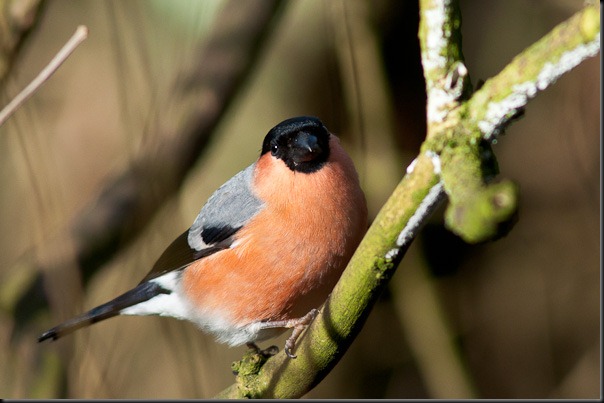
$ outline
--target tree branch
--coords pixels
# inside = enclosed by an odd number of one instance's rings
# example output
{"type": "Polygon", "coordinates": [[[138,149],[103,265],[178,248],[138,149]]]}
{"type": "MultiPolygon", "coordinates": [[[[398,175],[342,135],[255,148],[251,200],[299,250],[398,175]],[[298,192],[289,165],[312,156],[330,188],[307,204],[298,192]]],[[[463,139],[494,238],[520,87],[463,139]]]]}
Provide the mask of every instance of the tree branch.
{"type": "Polygon", "coordinates": [[[437,129],[439,124],[444,122],[450,111],[454,110],[462,99],[468,96],[471,90],[468,75],[461,48],[461,18],[460,11],[457,1],[451,0],[420,0],[420,21],[419,34],[422,63],[426,85],[427,101],[427,137],[430,138],[437,129]]]}
{"type": "Polygon", "coordinates": [[[72,36],[59,51],[43,70],[16,96],[0,111],[0,126],[2,126],[9,117],[45,83],[83,41],[87,38],[88,30],[86,26],[80,25],[72,36]]]}
{"type": "MultiPolygon", "coordinates": [[[[510,96],[508,87],[518,83],[533,82],[530,77],[540,77],[529,70],[508,67],[468,101],[463,101],[470,91],[463,65],[458,34],[459,25],[457,2],[450,0],[425,0],[420,2],[422,9],[420,40],[427,84],[429,133],[420,153],[377,216],[326,303],[299,343],[294,361],[282,352],[268,360],[264,366],[256,365],[251,372],[240,373],[235,384],[220,393],[217,397],[231,397],[294,398],[302,396],[319,383],[341,358],[360,330],[374,303],[392,276],[417,232],[443,198],[445,190],[454,203],[468,198],[477,191],[490,201],[510,191],[510,186],[490,187],[485,184],[496,172],[492,159],[483,159],[493,133],[508,123],[514,113],[545,87],[532,86],[534,92],[524,89],[515,93],[525,94],[524,98],[490,121],[489,130],[476,130],[493,103],[510,96]],[[470,190],[463,189],[468,183],[455,178],[456,174],[470,181],[470,190]]],[[[590,5],[554,30],[537,44],[551,47],[550,52],[543,52],[540,46],[530,48],[521,55],[524,66],[541,65],[540,71],[549,71],[547,85],[599,49],[599,16],[590,5]],[[544,68],[549,61],[553,67],[544,68]],[[566,39],[554,41],[554,37],[566,39]]],[[[473,208],[481,211],[482,198],[477,198],[473,208]]],[[[237,366],[253,359],[249,354],[237,366]]],[[[515,203],[506,203],[508,208],[515,203]]],[[[510,66],[518,64],[517,59],[510,66]]]]}
{"type": "Polygon", "coordinates": [[[496,238],[506,234],[517,219],[518,187],[509,180],[502,180],[497,183],[490,183],[499,171],[490,145],[510,122],[520,114],[528,101],[582,61],[598,53],[600,47],[598,6],[592,5],[586,7],[568,20],[560,24],[547,35],[521,53],[498,75],[490,79],[468,101],[453,109],[442,129],[433,133],[421,149],[440,155],[443,168],[442,178],[450,203],[445,214],[447,227],[470,243],[474,243],[496,238]]]}
{"type": "Polygon", "coordinates": [[[476,124],[483,138],[490,141],[494,140],[522,110],[528,101],[551,85],[561,76],[575,67],[585,59],[595,56],[600,50],[600,32],[599,5],[593,4],[578,12],[568,20],[560,24],[547,35],[517,56],[496,76],[488,80],[484,84],[474,95],[467,106],[468,121],[476,124]]]}

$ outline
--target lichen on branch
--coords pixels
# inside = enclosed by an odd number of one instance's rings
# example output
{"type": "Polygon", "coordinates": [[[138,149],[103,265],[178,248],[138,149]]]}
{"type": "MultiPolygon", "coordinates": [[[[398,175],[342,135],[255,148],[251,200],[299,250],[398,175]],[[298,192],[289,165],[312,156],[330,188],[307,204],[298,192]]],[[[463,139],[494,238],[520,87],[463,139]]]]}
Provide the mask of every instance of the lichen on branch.
{"type": "Polygon", "coordinates": [[[524,52],[499,74],[486,82],[484,86],[470,97],[471,87],[461,52],[460,18],[457,0],[420,0],[421,18],[419,37],[426,80],[428,132],[420,153],[375,219],[332,293],[318,315],[300,340],[296,353],[299,357],[293,360],[280,353],[269,359],[253,378],[238,379],[246,384],[234,384],[217,397],[297,398],[304,395],[324,378],[344,354],[360,330],[378,296],[388,283],[414,237],[447,192],[450,204],[446,217],[448,226],[474,242],[495,237],[510,228],[502,228],[514,221],[519,189],[509,181],[493,181],[498,170],[490,146],[492,141],[531,99],[562,75],[588,57],[595,55],[599,50],[599,13],[596,5],[588,6],[524,52]]]}
{"type": "MultiPolygon", "coordinates": [[[[447,227],[468,242],[475,243],[497,238],[507,233],[517,218],[519,188],[510,181],[505,179],[491,185],[495,174],[484,168],[497,163],[489,146],[512,120],[521,115],[528,101],[544,90],[561,76],[587,58],[597,54],[600,48],[599,17],[596,4],[586,7],[520,54],[498,75],[486,81],[484,85],[466,101],[458,99],[458,103],[440,104],[451,108],[446,111],[446,122],[429,122],[428,138],[422,147],[423,152],[430,151],[440,156],[442,168],[441,176],[449,201],[445,217],[447,227]]],[[[437,81],[426,79],[428,98],[428,116],[430,120],[430,96],[435,94],[442,99],[442,88],[437,81]]],[[[442,5],[449,2],[445,0],[426,0],[426,3],[442,5]]],[[[450,65],[455,67],[455,60],[444,58],[450,65]]],[[[423,46],[430,46],[434,41],[426,40],[423,46]]],[[[422,55],[430,55],[438,52],[423,51],[422,55]]],[[[456,94],[449,93],[450,100],[456,94]]],[[[428,39],[432,34],[424,33],[428,39]]],[[[435,63],[427,63],[430,67],[435,63]]]]}
{"type": "Polygon", "coordinates": [[[547,35],[529,47],[516,57],[496,76],[486,81],[482,87],[472,97],[468,104],[469,121],[475,122],[483,137],[488,140],[495,140],[498,136],[529,101],[556,81],[560,76],[574,68],[584,60],[596,55],[600,50],[600,20],[599,5],[594,4],[586,7],[558,26],[547,35]]]}

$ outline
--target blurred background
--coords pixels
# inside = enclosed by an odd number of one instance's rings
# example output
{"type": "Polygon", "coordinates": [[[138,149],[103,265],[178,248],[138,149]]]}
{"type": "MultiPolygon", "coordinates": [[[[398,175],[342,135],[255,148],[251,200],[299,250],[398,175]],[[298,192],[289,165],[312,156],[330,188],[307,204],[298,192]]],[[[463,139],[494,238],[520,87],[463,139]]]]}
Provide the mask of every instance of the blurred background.
{"type": "MultiPolygon", "coordinates": [[[[190,323],[159,317],[117,317],[51,343],[38,344],[36,338],[43,331],[132,287],[145,275],[164,248],[191,224],[203,203],[219,185],[256,159],[265,133],[283,119],[298,115],[316,115],[340,138],[355,160],[373,218],[417,153],[425,134],[425,98],[417,35],[419,14],[416,2],[388,0],[254,2],[202,1],[62,1],[40,2],[23,20],[34,25],[12,58],[7,75],[0,77],[0,105],[4,105],[44,67],[81,23],[89,27],[89,37],[46,84],[0,129],[0,396],[10,398],[210,398],[235,381],[230,366],[246,349],[221,346],[190,323]]],[[[596,398],[600,396],[600,139],[599,56],[581,64],[530,103],[523,118],[512,125],[494,148],[502,175],[515,180],[522,190],[519,221],[507,237],[495,242],[469,246],[442,227],[442,211],[437,212],[415,242],[351,348],[327,378],[305,397],[314,398],[596,398]]],[[[516,55],[585,5],[581,0],[461,0],[463,49],[473,85],[496,74],[516,55]]],[[[30,4],[27,0],[1,3],[16,16],[30,4]]],[[[283,336],[270,344],[283,345],[283,336]]]]}

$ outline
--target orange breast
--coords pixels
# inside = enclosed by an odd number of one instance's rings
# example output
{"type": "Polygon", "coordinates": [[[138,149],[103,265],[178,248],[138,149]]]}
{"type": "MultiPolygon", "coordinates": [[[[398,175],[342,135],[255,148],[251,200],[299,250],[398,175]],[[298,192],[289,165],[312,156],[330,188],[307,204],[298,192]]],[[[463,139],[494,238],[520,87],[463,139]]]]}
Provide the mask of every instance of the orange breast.
{"type": "Polygon", "coordinates": [[[184,292],[200,313],[223,316],[237,326],[263,320],[278,320],[299,317],[321,304],[328,295],[364,234],[367,224],[367,212],[365,200],[352,162],[341,147],[336,137],[332,135],[330,142],[331,151],[329,161],[317,172],[307,174],[290,171],[282,161],[266,154],[257,161],[254,182],[255,195],[265,202],[265,208],[237,233],[236,241],[230,249],[219,252],[188,267],[183,274],[184,292]]]}

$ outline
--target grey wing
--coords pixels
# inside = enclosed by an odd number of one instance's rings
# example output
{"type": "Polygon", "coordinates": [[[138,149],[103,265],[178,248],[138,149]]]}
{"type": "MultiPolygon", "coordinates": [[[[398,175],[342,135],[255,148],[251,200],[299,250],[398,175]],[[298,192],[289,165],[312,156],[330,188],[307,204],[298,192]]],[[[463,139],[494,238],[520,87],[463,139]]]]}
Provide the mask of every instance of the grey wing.
{"type": "Polygon", "coordinates": [[[161,255],[149,273],[142,279],[141,283],[154,279],[166,273],[184,268],[193,262],[217,252],[230,247],[233,235],[263,208],[263,203],[253,193],[251,189],[254,165],[254,164],[237,174],[218,189],[214,193],[203,207],[190,229],[181,234],[161,255]]]}
{"type": "Polygon", "coordinates": [[[263,202],[255,196],[252,190],[253,173],[255,164],[253,164],[237,174],[214,192],[202,209],[188,232],[188,243],[191,248],[198,251],[208,248],[232,239],[232,236],[263,208],[263,202]]]}

